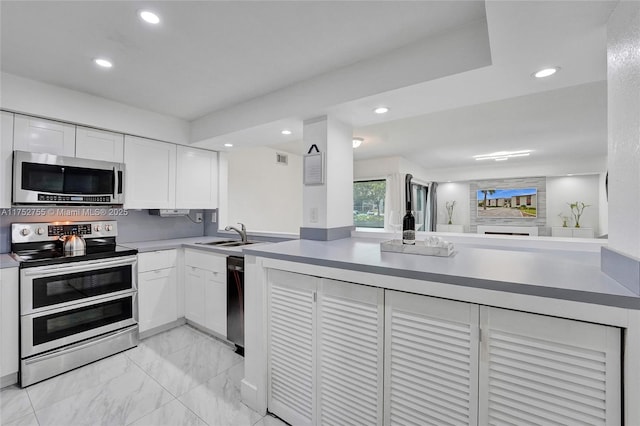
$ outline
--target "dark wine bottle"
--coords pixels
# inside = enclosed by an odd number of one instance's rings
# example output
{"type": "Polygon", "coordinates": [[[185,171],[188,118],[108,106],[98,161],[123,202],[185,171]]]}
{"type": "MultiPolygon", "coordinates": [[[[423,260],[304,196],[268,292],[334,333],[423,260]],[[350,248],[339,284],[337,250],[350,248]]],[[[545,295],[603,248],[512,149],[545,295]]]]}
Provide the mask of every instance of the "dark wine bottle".
{"type": "Polygon", "coordinates": [[[406,209],[406,213],[403,219],[403,234],[402,238],[403,244],[411,245],[415,245],[415,218],[412,212],[412,204],[411,200],[412,196],[411,185],[412,175],[407,173],[405,180],[405,189],[406,209]]]}

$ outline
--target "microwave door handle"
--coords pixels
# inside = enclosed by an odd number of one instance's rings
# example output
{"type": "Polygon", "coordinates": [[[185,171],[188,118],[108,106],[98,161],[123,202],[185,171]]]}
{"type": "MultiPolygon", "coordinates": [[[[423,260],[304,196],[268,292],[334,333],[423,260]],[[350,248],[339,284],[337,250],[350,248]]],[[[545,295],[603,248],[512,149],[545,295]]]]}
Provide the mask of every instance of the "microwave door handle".
{"type": "Polygon", "coordinates": [[[113,189],[113,200],[116,200],[118,188],[119,187],[118,176],[118,171],[116,167],[114,165],[113,170],[113,174],[114,178],[113,180],[114,184],[113,189]]]}

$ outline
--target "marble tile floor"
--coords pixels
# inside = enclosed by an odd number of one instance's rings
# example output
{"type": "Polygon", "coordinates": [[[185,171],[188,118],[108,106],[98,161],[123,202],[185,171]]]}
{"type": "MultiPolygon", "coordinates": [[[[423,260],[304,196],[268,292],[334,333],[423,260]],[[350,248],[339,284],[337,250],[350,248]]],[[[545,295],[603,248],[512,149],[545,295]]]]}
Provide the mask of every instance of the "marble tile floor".
{"type": "Polygon", "coordinates": [[[188,425],[233,426],[286,426],[284,422],[268,415],[263,417],[249,408],[241,402],[240,387],[244,366],[243,359],[228,346],[186,325],[145,339],[135,348],[52,378],[24,389],[14,386],[0,390],[0,426],[50,426],[103,425],[168,426],[188,425]]]}

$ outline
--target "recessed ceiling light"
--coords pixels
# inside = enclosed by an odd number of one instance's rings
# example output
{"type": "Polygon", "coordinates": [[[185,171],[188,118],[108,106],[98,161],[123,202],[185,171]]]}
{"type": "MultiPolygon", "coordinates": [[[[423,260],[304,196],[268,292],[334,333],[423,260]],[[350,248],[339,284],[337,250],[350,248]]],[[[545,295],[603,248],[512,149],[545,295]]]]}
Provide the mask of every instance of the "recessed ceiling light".
{"type": "Polygon", "coordinates": [[[566,176],[570,177],[574,175],[572,174],[567,174],[566,176]]]}
{"type": "Polygon", "coordinates": [[[533,76],[537,78],[541,78],[548,77],[554,74],[560,70],[560,67],[551,67],[549,68],[545,68],[538,71],[533,74],[533,76]]]}
{"type": "Polygon", "coordinates": [[[354,137],[352,141],[353,147],[354,148],[358,148],[364,141],[364,139],[359,137],[354,137]]]}
{"type": "Polygon", "coordinates": [[[478,161],[487,160],[504,161],[510,158],[516,157],[520,157],[529,156],[532,150],[523,150],[519,151],[501,151],[488,154],[476,155],[472,157],[478,161]]]}
{"type": "Polygon", "coordinates": [[[94,63],[101,67],[106,68],[110,68],[114,65],[108,60],[103,58],[96,58],[95,60],[94,58],[94,63]]]}
{"type": "Polygon", "coordinates": [[[144,10],[139,12],[139,15],[141,19],[148,23],[153,24],[157,24],[161,21],[160,20],[159,16],[154,13],[149,11],[144,10]]]}
{"type": "Polygon", "coordinates": [[[373,111],[377,114],[383,114],[388,112],[390,108],[382,106],[380,107],[378,107],[373,111]]]}
{"type": "Polygon", "coordinates": [[[229,143],[225,143],[224,146],[227,147],[233,147],[233,144],[229,143]]]}
{"type": "Polygon", "coordinates": [[[292,131],[287,129],[285,129],[280,132],[284,135],[291,135],[292,133],[292,131]]]}

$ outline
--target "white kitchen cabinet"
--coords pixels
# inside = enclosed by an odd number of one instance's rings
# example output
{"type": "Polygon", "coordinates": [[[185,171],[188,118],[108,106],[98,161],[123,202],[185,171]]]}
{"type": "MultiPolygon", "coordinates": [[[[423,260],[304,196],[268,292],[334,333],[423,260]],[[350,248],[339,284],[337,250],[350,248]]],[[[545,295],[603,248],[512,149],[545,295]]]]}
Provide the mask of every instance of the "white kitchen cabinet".
{"type": "Polygon", "coordinates": [[[125,135],[124,159],[126,166],[125,183],[126,195],[125,208],[136,209],[173,209],[175,205],[176,163],[176,145],[125,135]]]}
{"type": "Polygon", "coordinates": [[[96,160],[116,162],[120,163],[124,162],[124,135],[117,133],[78,126],[76,129],[76,145],[75,156],[79,158],[93,159],[96,160]]]}
{"type": "Polygon", "coordinates": [[[221,337],[226,338],[227,330],[227,300],[226,277],[226,256],[211,252],[196,250],[185,249],[185,318],[190,321],[212,332],[221,337]]]}
{"type": "Polygon", "coordinates": [[[276,270],[268,270],[268,332],[269,372],[268,405],[270,410],[291,424],[354,424],[381,425],[383,403],[383,289],[374,288],[276,270]]]}
{"type": "Polygon", "coordinates": [[[318,293],[317,328],[318,371],[317,375],[318,391],[318,424],[349,424],[382,425],[383,417],[383,385],[384,289],[322,279],[318,293]]]}
{"type": "Polygon", "coordinates": [[[268,352],[268,381],[267,398],[269,410],[290,424],[299,425],[316,425],[317,414],[315,373],[316,367],[316,295],[319,278],[276,270],[268,270],[268,306],[267,310],[268,332],[267,340],[268,352]]]}
{"type": "Polygon", "coordinates": [[[613,327],[488,307],[481,307],[482,344],[480,354],[480,395],[479,424],[575,424],[614,425],[621,424],[621,330],[613,327]]]}
{"type": "Polygon", "coordinates": [[[0,270],[0,343],[0,384],[0,388],[17,382],[17,375],[19,368],[19,313],[18,309],[19,303],[18,268],[5,268],[0,270]]]}
{"type": "Polygon", "coordinates": [[[0,111],[0,185],[0,208],[11,208],[12,163],[14,122],[14,114],[4,111],[0,111]]]}
{"type": "Polygon", "coordinates": [[[217,160],[217,153],[210,151],[182,146],[177,146],[176,202],[176,208],[181,209],[213,209],[217,208],[218,175],[217,160]]]}
{"type": "Polygon", "coordinates": [[[552,237],[582,238],[594,238],[594,232],[593,228],[584,228],[562,227],[552,227],[552,237]]]}
{"type": "Polygon", "coordinates": [[[138,295],[139,317],[139,329],[141,333],[169,324],[177,320],[177,300],[176,265],[177,251],[174,249],[138,254],[138,295]]]}
{"type": "Polygon", "coordinates": [[[14,135],[13,146],[14,150],[45,153],[73,157],[75,156],[75,126],[71,124],[16,114],[14,124],[14,135]]]}
{"type": "Polygon", "coordinates": [[[411,425],[438,424],[477,425],[478,382],[479,310],[478,305],[388,290],[385,295],[385,393],[384,398],[385,425],[404,424],[411,425]]]}

